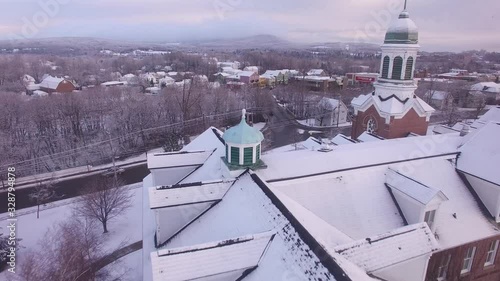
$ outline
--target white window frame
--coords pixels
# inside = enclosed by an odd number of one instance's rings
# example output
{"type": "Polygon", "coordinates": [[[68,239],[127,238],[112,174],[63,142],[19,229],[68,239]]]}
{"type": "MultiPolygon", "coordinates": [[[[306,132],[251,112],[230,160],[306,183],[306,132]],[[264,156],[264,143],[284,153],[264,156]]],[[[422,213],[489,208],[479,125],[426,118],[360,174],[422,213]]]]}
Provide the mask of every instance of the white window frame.
{"type": "Polygon", "coordinates": [[[466,274],[470,272],[472,268],[473,263],[476,250],[476,247],[470,247],[467,251],[462,264],[461,274],[466,274]]]}
{"type": "Polygon", "coordinates": [[[451,255],[448,255],[444,257],[443,258],[440,265],[438,269],[438,276],[437,280],[439,281],[443,281],[446,280],[448,270],[451,259],[451,255]]]}
{"type": "Polygon", "coordinates": [[[430,229],[432,229],[434,225],[435,219],[436,210],[431,210],[426,212],[425,211],[424,218],[424,223],[425,221],[428,225],[430,229]]]}
{"type": "Polygon", "coordinates": [[[494,265],[498,249],[499,245],[499,240],[495,240],[490,243],[489,248],[487,254],[486,261],[484,265],[484,267],[494,265]],[[492,248],[493,245],[493,250],[492,248]]]}

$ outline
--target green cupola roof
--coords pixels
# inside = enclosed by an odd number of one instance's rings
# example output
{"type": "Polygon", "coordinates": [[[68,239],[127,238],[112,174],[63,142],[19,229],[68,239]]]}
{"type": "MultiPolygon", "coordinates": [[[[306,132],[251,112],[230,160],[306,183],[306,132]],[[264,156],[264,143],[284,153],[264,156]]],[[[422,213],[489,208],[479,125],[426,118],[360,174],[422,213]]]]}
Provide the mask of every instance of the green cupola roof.
{"type": "Polygon", "coordinates": [[[418,28],[414,22],[414,21],[410,19],[409,14],[406,9],[398,16],[400,17],[391,23],[386,34],[384,44],[418,44],[418,28]]]}
{"type": "Polygon", "coordinates": [[[247,124],[245,117],[246,113],[246,109],[242,109],[242,117],[241,122],[237,125],[229,129],[224,133],[223,138],[226,143],[237,144],[243,144],[241,145],[250,144],[256,144],[262,142],[264,138],[263,134],[257,129],[247,124]]]}

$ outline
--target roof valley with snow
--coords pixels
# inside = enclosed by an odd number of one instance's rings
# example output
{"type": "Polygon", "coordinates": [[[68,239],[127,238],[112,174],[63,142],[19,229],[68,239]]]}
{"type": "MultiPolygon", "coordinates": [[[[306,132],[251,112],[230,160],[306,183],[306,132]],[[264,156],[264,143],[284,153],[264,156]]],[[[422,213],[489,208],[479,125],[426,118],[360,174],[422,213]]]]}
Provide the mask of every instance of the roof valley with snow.
{"type": "MultiPolygon", "coordinates": [[[[146,281],[179,281],[190,280],[207,281],[316,280],[356,280],[419,281],[426,280],[429,262],[435,254],[473,242],[500,236],[498,225],[500,221],[500,180],[497,169],[500,165],[500,152],[496,142],[500,137],[500,108],[494,108],[473,124],[462,129],[436,130],[440,133],[423,136],[412,134],[398,139],[385,139],[372,132],[361,132],[352,139],[341,134],[330,140],[311,138],[292,147],[288,146],[262,152],[263,133],[247,124],[244,109],[240,123],[223,133],[215,128],[209,128],[179,152],[148,155],[148,167],[152,173],[143,180],[143,274],[146,281]]],[[[376,92],[356,98],[352,101],[355,111],[364,111],[373,106],[380,116],[386,119],[402,118],[412,109],[427,122],[434,109],[414,95],[413,63],[403,67],[407,74],[389,78],[386,72],[376,85],[376,92]]],[[[398,55],[407,51],[416,58],[418,47],[418,30],[405,9],[389,28],[382,52],[398,55]]],[[[234,63],[220,64],[227,71],[233,71],[234,63]]],[[[310,75],[324,75],[321,70],[311,70],[310,75]]]]}

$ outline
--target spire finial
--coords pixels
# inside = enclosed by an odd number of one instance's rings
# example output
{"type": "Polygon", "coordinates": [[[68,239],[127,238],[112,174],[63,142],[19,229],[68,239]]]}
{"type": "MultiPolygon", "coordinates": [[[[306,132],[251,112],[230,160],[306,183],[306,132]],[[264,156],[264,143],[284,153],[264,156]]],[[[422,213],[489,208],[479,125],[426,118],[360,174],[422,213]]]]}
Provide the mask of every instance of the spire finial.
{"type": "Polygon", "coordinates": [[[246,109],[242,109],[242,120],[245,120],[246,118],[245,119],[246,115],[246,109]]]}
{"type": "Polygon", "coordinates": [[[407,0],[405,0],[404,6],[404,10],[408,9],[407,8],[407,0]]]}

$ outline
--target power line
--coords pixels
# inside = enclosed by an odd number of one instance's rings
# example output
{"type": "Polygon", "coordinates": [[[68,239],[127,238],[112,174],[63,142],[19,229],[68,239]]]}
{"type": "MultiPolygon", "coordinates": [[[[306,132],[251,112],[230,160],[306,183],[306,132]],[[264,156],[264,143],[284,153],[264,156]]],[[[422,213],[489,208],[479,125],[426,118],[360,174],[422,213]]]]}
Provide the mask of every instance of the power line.
{"type": "MultiPolygon", "coordinates": [[[[87,145],[72,149],[36,158],[29,159],[1,166],[2,167],[17,166],[22,165],[25,163],[40,161],[44,161],[41,159],[48,159],[53,161],[74,155],[80,151],[86,149],[109,143],[113,141],[118,141],[121,139],[128,138],[135,135],[142,134],[158,130],[165,129],[169,129],[177,127],[190,127],[199,124],[194,122],[198,121],[202,121],[206,119],[206,118],[211,119],[238,114],[241,114],[241,110],[237,110],[224,113],[208,115],[187,120],[179,122],[136,131],[110,139],[93,143],[87,145]]],[[[248,109],[250,111],[256,111],[269,109],[271,107],[256,107],[248,109]]],[[[34,166],[34,164],[28,164],[28,166],[34,166]]]]}

